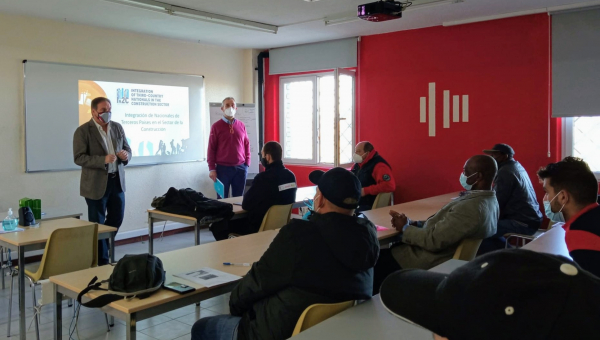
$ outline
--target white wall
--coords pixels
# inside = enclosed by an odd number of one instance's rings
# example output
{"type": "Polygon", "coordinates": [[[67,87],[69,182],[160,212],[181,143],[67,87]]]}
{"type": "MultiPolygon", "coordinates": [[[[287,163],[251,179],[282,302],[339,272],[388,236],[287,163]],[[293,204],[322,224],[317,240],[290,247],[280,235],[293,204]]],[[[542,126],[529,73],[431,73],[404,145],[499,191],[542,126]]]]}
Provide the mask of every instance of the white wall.
{"type": "MultiPolygon", "coordinates": [[[[24,156],[23,79],[22,60],[26,59],[150,71],[205,75],[206,103],[220,101],[227,96],[233,96],[244,102],[253,102],[251,68],[249,56],[251,52],[245,50],[185,42],[126,32],[27,17],[0,14],[0,211],[5,211],[10,207],[16,210],[20,197],[41,198],[43,210],[57,209],[87,214],[87,207],[83,198],[79,196],[80,171],[37,173],[24,173],[24,156]]],[[[164,194],[171,186],[179,188],[189,187],[214,197],[206,162],[196,162],[157,166],[126,168],[127,191],[125,219],[120,231],[129,231],[147,227],[147,211],[153,197],[164,194]]],[[[52,119],[52,103],[48,103],[48,119],[52,119]]],[[[65,153],[73,153],[69,148],[65,153]]]]}

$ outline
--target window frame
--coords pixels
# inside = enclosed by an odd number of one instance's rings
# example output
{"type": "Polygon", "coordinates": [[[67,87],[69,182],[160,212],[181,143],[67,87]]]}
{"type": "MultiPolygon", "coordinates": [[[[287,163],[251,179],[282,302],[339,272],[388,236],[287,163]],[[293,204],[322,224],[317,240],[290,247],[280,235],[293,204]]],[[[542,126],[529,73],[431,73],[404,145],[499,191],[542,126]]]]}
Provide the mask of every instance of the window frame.
{"type": "MultiPolygon", "coordinates": [[[[561,126],[562,132],[562,158],[573,155],[573,117],[563,117],[561,126]]],[[[594,171],[594,174],[597,180],[600,181],[600,171],[594,171]]]]}
{"type": "Polygon", "coordinates": [[[339,142],[340,131],[339,122],[340,118],[339,105],[339,78],[340,74],[345,74],[353,77],[352,116],[352,142],[356,145],[356,92],[357,80],[355,71],[340,69],[336,69],[328,72],[318,72],[299,75],[281,76],[279,80],[279,122],[280,142],[284,151],[283,154],[283,160],[286,164],[297,165],[305,165],[325,167],[348,166],[352,163],[339,164],[340,152],[341,152],[339,142]],[[313,132],[312,141],[313,155],[312,159],[302,159],[285,157],[285,110],[284,106],[285,100],[285,84],[292,82],[309,80],[313,82],[313,132]],[[321,129],[320,124],[320,113],[319,98],[320,92],[319,77],[334,76],[334,82],[334,163],[320,162],[321,129]]]}

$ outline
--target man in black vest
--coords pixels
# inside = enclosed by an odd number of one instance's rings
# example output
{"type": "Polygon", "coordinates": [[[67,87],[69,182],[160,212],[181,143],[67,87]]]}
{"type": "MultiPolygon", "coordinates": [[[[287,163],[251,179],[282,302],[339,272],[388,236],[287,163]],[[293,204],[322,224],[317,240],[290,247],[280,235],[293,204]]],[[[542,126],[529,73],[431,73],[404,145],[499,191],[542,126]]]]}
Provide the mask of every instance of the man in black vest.
{"type": "Polygon", "coordinates": [[[355,148],[355,153],[353,156],[354,165],[352,171],[358,178],[362,185],[361,198],[357,212],[369,210],[371,209],[375,200],[376,196],[380,193],[394,192],[396,185],[392,173],[390,165],[375,150],[372,144],[368,140],[357,144],[355,148]]]}
{"type": "Polygon", "coordinates": [[[291,204],[295,202],[297,186],[295,175],[290,170],[286,169],[282,162],[282,146],[277,142],[272,141],[267,143],[263,146],[261,162],[266,171],[257,174],[250,189],[244,195],[242,204],[242,208],[248,212],[247,218],[214,223],[211,227],[211,231],[217,241],[228,238],[229,233],[234,233],[244,235],[258,232],[264,216],[271,206],[291,204]]]}

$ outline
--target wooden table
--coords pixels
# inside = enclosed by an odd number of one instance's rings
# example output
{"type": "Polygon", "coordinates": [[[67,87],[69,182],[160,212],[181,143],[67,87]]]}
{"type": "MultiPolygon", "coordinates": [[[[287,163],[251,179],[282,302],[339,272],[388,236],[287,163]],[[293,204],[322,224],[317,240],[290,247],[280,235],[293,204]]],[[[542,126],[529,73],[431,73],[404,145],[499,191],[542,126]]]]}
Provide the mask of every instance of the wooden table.
{"type": "MultiPolygon", "coordinates": [[[[148,212],[148,253],[153,255],[153,228],[154,222],[163,221],[169,221],[187,224],[194,226],[194,245],[200,245],[200,230],[202,226],[193,216],[181,215],[169,213],[154,209],[151,209],[146,212],[148,212]]],[[[316,191],[316,186],[306,187],[298,188],[296,194],[296,200],[292,208],[298,208],[304,206],[304,200],[308,198],[310,199],[314,198],[316,191]]],[[[242,196],[218,200],[233,205],[233,211],[234,215],[232,219],[242,218],[246,216],[247,212],[241,208],[241,204],[243,200],[242,196]]]]}
{"type": "MultiPolygon", "coordinates": [[[[145,319],[232,291],[237,282],[233,282],[208,288],[172,275],[204,267],[208,267],[243,277],[251,267],[233,266],[223,266],[223,262],[252,263],[258,261],[279,231],[267,231],[245,236],[159,254],[166,272],[166,283],[175,281],[196,288],[194,292],[186,294],[180,294],[163,289],[145,299],[120,300],[103,307],[102,311],[126,322],[128,340],[136,338],[136,323],[145,319]]],[[[96,275],[100,280],[107,279],[110,275],[114,267],[110,266],[102,266],[62,275],[54,276],[49,279],[56,285],[56,301],[62,301],[64,295],[75,299],[79,292],[86,288],[91,279],[96,275]]],[[[55,339],[62,339],[62,309],[59,303],[55,306],[55,339]]],[[[101,291],[92,291],[83,297],[84,302],[106,293],[101,291]]]]}
{"type": "MultiPolygon", "coordinates": [[[[41,226],[34,228],[22,227],[25,231],[0,234],[0,246],[6,248],[17,251],[18,257],[18,264],[19,268],[18,272],[19,300],[19,332],[20,339],[26,339],[25,300],[25,276],[24,272],[25,264],[25,252],[44,249],[47,241],[53,231],[60,228],[68,228],[91,225],[95,223],[74,218],[67,218],[63,219],[54,219],[49,221],[41,220],[39,224],[41,226]]],[[[114,262],[114,240],[117,230],[116,228],[103,225],[98,225],[98,239],[110,239],[110,255],[111,261],[114,262]]]]}
{"type": "Polygon", "coordinates": [[[547,231],[526,245],[521,248],[526,249],[538,252],[564,256],[571,259],[570,255],[565,242],[565,232],[562,226],[557,226],[547,231]]]}
{"type": "Polygon", "coordinates": [[[411,220],[426,220],[455,198],[459,196],[459,192],[455,192],[428,198],[381,208],[363,212],[364,215],[372,222],[376,225],[382,226],[391,229],[387,230],[378,231],[378,238],[380,242],[385,242],[399,234],[397,231],[391,227],[391,217],[389,214],[390,209],[401,213],[405,213],[411,220]]]}

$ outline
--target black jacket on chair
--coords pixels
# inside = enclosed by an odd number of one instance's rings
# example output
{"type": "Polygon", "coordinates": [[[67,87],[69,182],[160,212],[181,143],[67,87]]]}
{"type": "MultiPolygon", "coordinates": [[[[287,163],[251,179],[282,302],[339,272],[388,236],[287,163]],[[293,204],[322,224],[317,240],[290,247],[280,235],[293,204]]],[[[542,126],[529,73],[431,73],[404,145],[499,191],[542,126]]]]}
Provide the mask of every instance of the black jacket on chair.
{"type": "Polygon", "coordinates": [[[308,221],[295,219],[281,229],[266,252],[232,291],[230,301],[230,309],[231,315],[242,317],[238,330],[238,339],[284,340],[290,337],[301,314],[308,306],[318,303],[336,303],[345,301],[369,299],[372,293],[373,281],[373,267],[379,255],[379,245],[375,227],[369,220],[332,212],[325,214],[313,214],[308,221]]]}
{"type": "Polygon", "coordinates": [[[271,206],[291,204],[295,202],[297,189],[296,180],[294,173],[284,167],[282,161],[278,161],[267,165],[265,171],[256,175],[250,188],[244,195],[242,204],[242,208],[247,211],[248,225],[247,232],[241,232],[244,234],[256,233],[260,227],[264,216],[271,206]]]}

